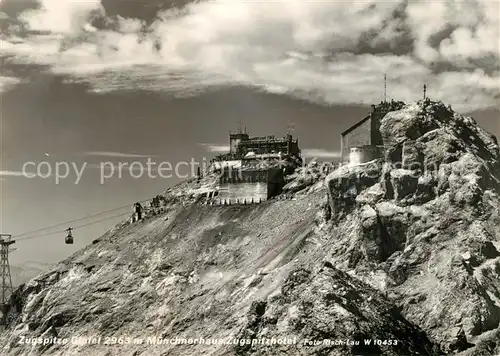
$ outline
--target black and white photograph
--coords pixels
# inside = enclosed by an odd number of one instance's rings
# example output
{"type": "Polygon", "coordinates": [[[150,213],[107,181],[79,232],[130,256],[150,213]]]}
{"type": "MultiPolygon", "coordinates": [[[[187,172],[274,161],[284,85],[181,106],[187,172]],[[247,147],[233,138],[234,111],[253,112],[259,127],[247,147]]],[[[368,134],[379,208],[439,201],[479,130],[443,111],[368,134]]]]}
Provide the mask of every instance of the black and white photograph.
{"type": "Polygon", "coordinates": [[[0,0],[0,356],[425,356],[500,356],[500,27],[500,0],[0,0]]]}

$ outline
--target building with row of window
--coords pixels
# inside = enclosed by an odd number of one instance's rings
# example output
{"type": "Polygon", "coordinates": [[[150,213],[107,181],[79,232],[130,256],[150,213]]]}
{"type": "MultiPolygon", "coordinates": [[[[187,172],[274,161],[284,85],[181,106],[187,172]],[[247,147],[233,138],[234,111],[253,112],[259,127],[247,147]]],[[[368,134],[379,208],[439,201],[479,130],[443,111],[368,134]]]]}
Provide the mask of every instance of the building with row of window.
{"type": "Polygon", "coordinates": [[[298,139],[294,139],[290,133],[281,138],[274,136],[268,136],[252,137],[245,131],[229,134],[229,152],[218,156],[212,162],[213,170],[219,174],[218,201],[234,202],[247,200],[263,201],[280,194],[285,183],[285,176],[293,172],[302,162],[298,139]]]}
{"type": "MultiPolygon", "coordinates": [[[[302,164],[301,152],[298,139],[294,138],[289,134],[283,137],[269,136],[252,137],[245,131],[239,130],[239,132],[229,134],[229,152],[218,156],[212,161],[213,170],[219,174],[218,199],[224,201],[234,202],[245,200],[264,201],[281,193],[287,175],[293,173],[295,169],[302,164]]],[[[368,162],[383,155],[383,140],[380,128],[383,117],[390,111],[400,110],[405,104],[400,101],[384,101],[377,105],[373,105],[370,113],[341,134],[341,163],[354,165],[368,162]]]]}

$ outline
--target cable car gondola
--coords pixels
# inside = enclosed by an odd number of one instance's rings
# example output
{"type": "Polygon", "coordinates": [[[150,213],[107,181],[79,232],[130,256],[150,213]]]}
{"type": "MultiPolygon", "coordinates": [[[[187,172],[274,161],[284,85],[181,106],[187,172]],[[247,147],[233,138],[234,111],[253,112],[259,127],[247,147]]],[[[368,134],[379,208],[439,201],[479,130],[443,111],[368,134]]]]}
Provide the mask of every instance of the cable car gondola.
{"type": "Polygon", "coordinates": [[[72,234],[72,232],[73,228],[69,227],[69,228],[65,230],[68,233],[65,239],[65,243],[68,244],[73,244],[74,240],[72,234]]]}

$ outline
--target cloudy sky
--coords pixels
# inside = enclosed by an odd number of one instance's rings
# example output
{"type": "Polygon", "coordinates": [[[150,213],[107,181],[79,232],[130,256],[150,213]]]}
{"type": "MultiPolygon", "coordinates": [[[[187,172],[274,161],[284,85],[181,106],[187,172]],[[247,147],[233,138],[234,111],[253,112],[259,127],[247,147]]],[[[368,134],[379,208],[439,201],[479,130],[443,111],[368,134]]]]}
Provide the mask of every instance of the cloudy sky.
{"type": "MultiPolygon", "coordinates": [[[[410,101],[421,99],[423,84],[427,84],[429,96],[444,101],[463,114],[472,114],[484,128],[500,136],[499,102],[500,96],[500,30],[499,1],[320,1],[295,0],[264,2],[230,0],[192,3],[164,1],[84,0],[0,0],[1,111],[0,224],[2,231],[18,234],[132,203],[155,195],[174,183],[176,179],[131,178],[128,174],[101,182],[99,164],[107,161],[111,167],[124,162],[168,161],[172,163],[212,157],[226,148],[228,130],[235,129],[240,121],[255,135],[284,135],[290,122],[306,153],[333,158],[339,150],[339,133],[364,116],[370,105],[383,99],[383,76],[387,73],[389,98],[410,101]],[[22,166],[27,162],[42,163],[54,170],[58,161],[72,164],[67,178],[56,183],[54,176],[29,178],[22,175],[22,166]],[[84,168],[79,181],[77,170],[84,168]]],[[[95,238],[111,225],[111,221],[75,230],[76,246],[62,245],[63,233],[20,242],[11,259],[53,261],[64,257],[95,238]]]]}

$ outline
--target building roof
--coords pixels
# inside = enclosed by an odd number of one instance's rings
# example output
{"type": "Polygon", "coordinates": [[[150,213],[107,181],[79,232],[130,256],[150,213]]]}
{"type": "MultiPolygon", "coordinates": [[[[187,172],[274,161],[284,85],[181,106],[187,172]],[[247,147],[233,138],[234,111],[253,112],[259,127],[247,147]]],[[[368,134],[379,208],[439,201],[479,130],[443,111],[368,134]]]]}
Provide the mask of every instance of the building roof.
{"type": "Polygon", "coordinates": [[[345,131],[340,134],[343,136],[344,136],[348,134],[363,124],[371,118],[371,115],[369,115],[364,118],[351,127],[345,131]]]}

